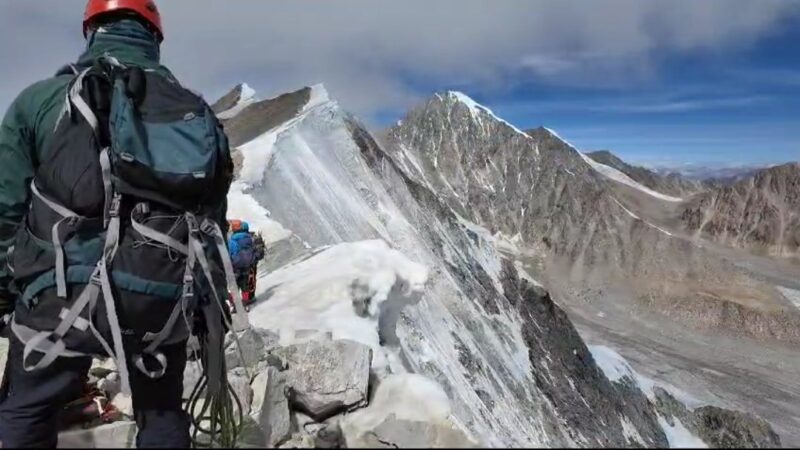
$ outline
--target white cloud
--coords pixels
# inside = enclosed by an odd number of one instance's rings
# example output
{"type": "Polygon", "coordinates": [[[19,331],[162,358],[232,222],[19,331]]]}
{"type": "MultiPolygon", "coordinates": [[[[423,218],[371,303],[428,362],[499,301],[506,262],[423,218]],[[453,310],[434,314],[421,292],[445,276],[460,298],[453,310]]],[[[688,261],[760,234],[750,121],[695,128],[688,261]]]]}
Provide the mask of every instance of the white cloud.
{"type": "MultiPolygon", "coordinates": [[[[231,85],[243,79],[258,89],[261,95],[270,95],[322,81],[346,107],[364,116],[383,109],[405,108],[418,99],[420,80],[438,90],[459,83],[493,89],[502,88],[509,73],[547,79],[555,83],[613,84],[651,76],[657,71],[660,56],[666,52],[718,51],[748,45],[772,30],[790,13],[797,13],[799,3],[779,0],[684,0],[670,1],[608,0],[593,2],[566,0],[555,1],[511,0],[488,2],[481,0],[339,0],[335,1],[199,0],[160,0],[166,28],[165,60],[187,83],[213,96],[221,94],[231,85]]],[[[63,0],[43,2],[0,0],[0,60],[15,70],[5,71],[0,82],[0,106],[5,105],[26,83],[51,74],[59,64],[74,58],[81,48],[80,25],[84,0],[63,0]]]]}

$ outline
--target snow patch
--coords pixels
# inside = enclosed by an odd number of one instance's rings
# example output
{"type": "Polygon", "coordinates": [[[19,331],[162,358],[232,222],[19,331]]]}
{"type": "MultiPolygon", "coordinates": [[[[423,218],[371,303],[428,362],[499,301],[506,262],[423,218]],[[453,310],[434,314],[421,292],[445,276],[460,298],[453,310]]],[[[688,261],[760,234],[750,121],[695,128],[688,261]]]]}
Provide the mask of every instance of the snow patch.
{"type": "Polygon", "coordinates": [[[534,285],[539,287],[543,287],[543,285],[533,278],[525,268],[524,264],[520,260],[515,260],[514,263],[519,275],[519,277],[529,282],[534,285]]]}
{"type": "Polygon", "coordinates": [[[240,94],[236,104],[232,107],[224,111],[217,114],[218,119],[223,120],[227,120],[231,119],[237,115],[247,107],[257,101],[255,90],[250,87],[247,83],[242,83],[240,86],[240,94]]]}
{"type": "Polygon", "coordinates": [[[395,368],[391,350],[381,346],[381,337],[394,334],[394,330],[385,328],[394,324],[381,323],[382,315],[395,313],[407,305],[417,301],[423,290],[428,277],[428,268],[410,260],[381,240],[372,240],[339,244],[325,249],[308,259],[280,269],[260,278],[258,283],[257,304],[250,310],[250,321],[255,326],[280,332],[282,345],[292,344],[297,331],[313,330],[332,333],[334,339],[349,339],[369,346],[374,350],[373,367],[380,374],[395,368]]]}
{"type": "Polygon", "coordinates": [[[796,307],[800,310],[800,290],[798,290],[782,287],[777,287],[777,288],[785,298],[789,301],[796,307]]]}
{"type": "Polygon", "coordinates": [[[614,181],[628,186],[638,190],[658,199],[669,202],[681,202],[685,200],[682,198],[674,197],[659,193],[635,181],[622,172],[616,169],[597,162],[584,154],[579,152],[579,153],[583,160],[587,163],[595,170],[602,175],[614,181]]]}
{"type": "Polygon", "coordinates": [[[309,99],[303,109],[303,112],[306,112],[318,106],[332,102],[329,95],[323,84],[318,84],[310,87],[311,92],[310,93],[309,99]]]}
{"type": "Polygon", "coordinates": [[[615,198],[611,197],[614,202],[619,206],[630,216],[636,220],[642,221],[647,225],[671,237],[674,236],[672,233],[649,222],[641,218],[632,212],[628,209],[620,202],[615,198]]]}
{"type": "Polygon", "coordinates": [[[658,421],[664,432],[669,442],[670,448],[708,448],[707,444],[698,437],[690,432],[677,418],[673,418],[674,425],[670,425],[665,418],[659,415],[658,417],[658,421]]]}
{"type": "Polygon", "coordinates": [[[614,382],[618,382],[624,378],[627,377],[636,383],[637,377],[634,371],[628,362],[614,350],[606,346],[598,345],[588,347],[596,363],[610,381],[614,382]]]}
{"type": "Polygon", "coordinates": [[[473,118],[479,123],[482,123],[482,118],[483,114],[487,114],[489,117],[506,125],[518,133],[529,139],[533,139],[529,135],[524,132],[510,123],[502,119],[495,114],[488,108],[478,103],[464,93],[456,91],[449,91],[448,96],[460,102],[469,108],[473,118]]]}
{"type": "Polygon", "coordinates": [[[667,391],[674,397],[688,407],[693,408],[700,407],[703,403],[689,394],[671,385],[653,380],[636,372],[623,356],[614,350],[604,345],[588,345],[588,348],[598,366],[610,381],[614,382],[618,382],[626,377],[632,380],[650,400],[655,400],[655,395],[654,388],[657,386],[667,391]]]}
{"type": "Polygon", "coordinates": [[[261,233],[266,244],[277,242],[289,237],[293,234],[284,228],[281,224],[271,219],[269,211],[262,206],[251,196],[244,191],[245,187],[241,182],[237,181],[231,185],[228,196],[228,204],[227,217],[230,219],[240,219],[245,220],[253,231],[261,233]]]}

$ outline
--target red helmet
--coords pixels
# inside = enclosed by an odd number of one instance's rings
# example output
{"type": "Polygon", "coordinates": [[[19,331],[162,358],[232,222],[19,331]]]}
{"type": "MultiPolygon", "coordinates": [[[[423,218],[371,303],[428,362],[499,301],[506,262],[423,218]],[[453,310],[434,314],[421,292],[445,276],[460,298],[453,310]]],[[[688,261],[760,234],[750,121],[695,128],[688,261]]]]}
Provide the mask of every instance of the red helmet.
{"type": "Polygon", "coordinates": [[[163,29],[160,14],[154,0],[89,0],[85,11],[83,27],[85,37],[90,25],[93,20],[102,15],[110,12],[119,11],[132,11],[151,24],[157,32],[159,41],[163,40],[163,29]]]}

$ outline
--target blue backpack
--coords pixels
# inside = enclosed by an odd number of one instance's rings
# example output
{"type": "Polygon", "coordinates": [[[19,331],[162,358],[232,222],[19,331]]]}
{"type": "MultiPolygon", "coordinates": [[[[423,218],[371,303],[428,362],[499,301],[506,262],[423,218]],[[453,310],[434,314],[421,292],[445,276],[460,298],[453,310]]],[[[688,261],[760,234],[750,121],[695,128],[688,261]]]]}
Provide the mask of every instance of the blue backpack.
{"type": "Polygon", "coordinates": [[[229,242],[229,248],[234,269],[238,272],[246,271],[253,267],[257,262],[255,250],[255,243],[252,235],[246,231],[241,231],[233,234],[229,242]]]}

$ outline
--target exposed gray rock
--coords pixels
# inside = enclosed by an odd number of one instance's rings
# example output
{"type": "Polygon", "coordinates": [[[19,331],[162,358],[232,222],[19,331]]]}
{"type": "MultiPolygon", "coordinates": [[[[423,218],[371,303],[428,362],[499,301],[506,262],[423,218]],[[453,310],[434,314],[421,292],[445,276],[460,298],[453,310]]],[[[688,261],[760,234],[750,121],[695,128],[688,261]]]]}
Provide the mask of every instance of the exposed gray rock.
{"type": "Polygon", "coordinates": [[[307,434],[300,433],[296,433],[287,441],[283,444],[278,447],[281,448],[315,448],[315,442],[313,437],[307,434]]]}
{"type": "Polygon", "coordinates": [[[228,382],[236,395],[238,401],[242,408],[244,416],[250,414],[250,407],[253,396],[253,391],[250,384],[250,380],[243,368],[237,368],[228,372],[228,382]]]}
{"type": "Polygon", "coordinates": [[[288,400],[286,394],[286,380],[285,375],[272,367],[268,367],[266,374],[263,393],[257,394],[261,399],[262,403],[256,420],[263,434],[266,445],[270,447],[276,447],[288,439],[292,433],[292,424],[288,400]]]}
{"type": "Polygon", "coordinates": [[[732,246],[754,249],[764,253],[781,256],[800,258],[800,163],[791,163],[761,170],[749,177],[732,185],[715,188],[692,199],[683,211],[681,218],[687,229],[732,246]]]}
{"type": "Polygon", "coordinates": [[[112,405],[118,410],[125,416],[130,418],[134,416],[133,408],[133,404],[131,396],[120,392],[113,397],[111,401],[112,405]]]}
{"type": "Polygon", "coordinates": [[[444,424],[434,424],[426,422],[401,420],[392,415],[385,420],[373,430],[358,436],[346,436],[347,448],[473,448],[478,447],[462,431],[444,424]]]}
{"type": "Polygon", "coordinates": [[[228,369],[232,369],[246,365],[250,368],[255,368],[260,361],[265,360],[270,349],[275,347],[279,341],[279,337],[276,333],[266,330],[252,327],[244,331],[237,333],[237,340],[230,333],[226,336],[225,343],[225,356],[228,369]]]}
{"type": "Polygon", "coordinates": [[[714,406],[705,406],[692,410],[682,404],[663,388],[654,388],[655,397],[654,407],[671,425],[676,418],[688,429],[712,448],[774,448],[781,447],[781,441],[768,422],[751,414],[726,409],[714,406]]]}
{"type": "Polygon", "coordinates": [[[313,341],[282,348],[277,351],[288,363],[287,379],[290,401],[293,407],[319,421],[345,410],[366,404],[369,384],[369,374],[373,352],[368,346],[349,340],[323,341],[313,341]]]}
{"type": "Polygon", "coordinates": [[[121,381],[118,372],[112,372],[102,379],[97,382],[97,388],[102,391],[106,394],[108,398],[114,398],[117,394],[121,392],[121,381]]]}
{"type": "Polygon", "coordinates": [[[71,430],[59,434],[58,448],[133,448],[137,431],[135,422],[129,421],[123,422],[117,422],[89,429],[71,430]]]}
{"type": "Polygon", "coordinates": [[[92,366],[90,367],[89,374],[97,379],[102,379],[106,377],[111,373],[117,371],[116,366],[112,358],[99,359],[95,358],[97,359],[93,359],[92,366]]]}
{"type": "Polygon", "coordinates": [[[188,400],[201,377],[202,377],[202,368],[199,362],[188,362],[184,371],[183,386],[183,399],[188,400]]]}
{"type": "Polygon", "coordinates": [[[781,447],[781,441],[779,437],[773,430],[769,423],[753,415],[712,406],[705,406],[694,410],[694,424],[701,439],[711,446],[717,448],[774,448],[781,447]]]}

